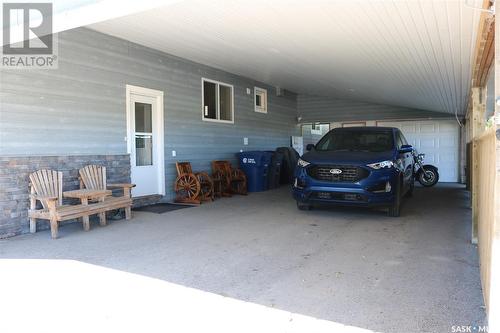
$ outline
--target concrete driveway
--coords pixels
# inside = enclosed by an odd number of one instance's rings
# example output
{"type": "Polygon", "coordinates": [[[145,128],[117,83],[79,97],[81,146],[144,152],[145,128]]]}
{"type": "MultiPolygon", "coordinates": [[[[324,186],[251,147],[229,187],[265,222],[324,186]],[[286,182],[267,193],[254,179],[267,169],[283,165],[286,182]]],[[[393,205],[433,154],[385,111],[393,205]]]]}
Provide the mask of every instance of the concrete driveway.
{"type": "Polygon", "coordinates": [[[470,211],[465,190],[459,185],[442,185],[431,189],[416,188],[414,197],[405,201],[401,218],[389,218],[381,211],[338,208],[298,212],[287,188],[241,197],[225,198],[209,204],[162,214],[136,212],[132,221],[116,221],[105,227],[93,224],[90,232],[85,233],[79,224],[60,227],[60,239],[52,241],[48,231],[0,240],[0,283],[2,299],[0,310],[12,332],[26,324],[22,319],[29,307],[40,303],[40,307],[32,312],[38,314],[37,328],[56,329],[58,321],[51,321],[51,308],[42,306],[50,302],[59,309],[52,314],[69,322],[80,321],[74,328],[95,329],[98,322],[110,331],[135,328],[135,318],[148,327],[145,331],[163,331],[167,328],[178,327],[177,331],[188,331],[198,324],[204,330],[296,332],[328,331],[365,332],[451,332],[454,325],[484,325],[485,319],[480,286],[476,248],[469,243],[470,227],[470,211]],[[18,303],[24,310],[14,307],[18,303]]]}

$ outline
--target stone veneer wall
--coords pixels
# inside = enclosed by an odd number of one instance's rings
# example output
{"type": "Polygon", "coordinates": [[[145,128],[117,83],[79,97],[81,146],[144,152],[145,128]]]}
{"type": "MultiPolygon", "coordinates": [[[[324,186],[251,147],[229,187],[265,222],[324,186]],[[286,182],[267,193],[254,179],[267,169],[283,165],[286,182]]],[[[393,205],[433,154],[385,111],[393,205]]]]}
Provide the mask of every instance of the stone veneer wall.
{"type": "MultiPolygon", "coordinates": [[[[91,164],[104,165],[107,169],[107,178],[109,183],[130,182],[130,161],[129,154],[123,155],[90,155],[68,156],[27,156],[0,157],[0,239],[29,232],[29,221],[27,215],[27,211],[29,207],[29,173],[41,169],[51,169],[63,172],[63,190],[79,189],[78,170],[84,166],[91,164]]],[[[39,220],[36,228],[45,229],[49,227],[48,223],[39,220]]]]}
{"type": "Polygon", "coordinates": [[[156,195],[149,195],[138,197],[134,197],[133,199],[133,203],[132,208],[143,207],[143,206],[152,205],[162,202],[166,202],[167,197],[158,194],[156,195]]]}

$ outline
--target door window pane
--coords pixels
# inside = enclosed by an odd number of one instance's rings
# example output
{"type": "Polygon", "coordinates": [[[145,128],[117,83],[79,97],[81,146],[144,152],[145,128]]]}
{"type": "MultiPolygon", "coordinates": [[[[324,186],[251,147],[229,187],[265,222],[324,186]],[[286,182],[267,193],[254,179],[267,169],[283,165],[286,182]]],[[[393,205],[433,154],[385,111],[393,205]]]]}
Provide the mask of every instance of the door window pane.
{"type": "Polygon", "coordinates": [[[135,102],[135,131],[145,133],[152,133],[152,108],[151,104],[147,104],[138,102],[135,102]]]}
{"type": "Polygon", "coordinates": [[[220,100],[220,120],[224,120],[231,121],[232,119],[232,88],[227,86],[221,85],[219,86],[220,94],[219,92],[220,100]]]}
{"type": "Polygon", "coordinates": [[[203,90],[204,94],[204,108],[203,112],[204,114],[204,118],[215,119],[217,118],[216,109],[216,84],[211,82],[206,81],[205,80],[203,84],[204,86],[203,90]]]}
{"type": "Polygon", "coordinates": [[[136,160],[136,166],[144,166],[153,165],[152,144],[152,135],[138,135],[136,134],[135,138],[136,160]]]}

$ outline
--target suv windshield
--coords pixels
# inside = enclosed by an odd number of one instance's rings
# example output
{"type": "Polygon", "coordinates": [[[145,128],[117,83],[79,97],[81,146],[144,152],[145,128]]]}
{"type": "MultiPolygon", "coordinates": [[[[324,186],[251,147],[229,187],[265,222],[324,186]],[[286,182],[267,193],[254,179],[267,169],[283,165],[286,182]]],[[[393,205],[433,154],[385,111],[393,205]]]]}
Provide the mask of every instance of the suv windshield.
{"type": "Polygon", "coordinates": [[[340,129],[342,130],[333,130],[326,134],[317,144],[315,148],[318,151],[352,151],[375,152],[380,152],[392,150],[394,146],[392,130],[364,130],[360,129],[352,130],[340,129]]]}

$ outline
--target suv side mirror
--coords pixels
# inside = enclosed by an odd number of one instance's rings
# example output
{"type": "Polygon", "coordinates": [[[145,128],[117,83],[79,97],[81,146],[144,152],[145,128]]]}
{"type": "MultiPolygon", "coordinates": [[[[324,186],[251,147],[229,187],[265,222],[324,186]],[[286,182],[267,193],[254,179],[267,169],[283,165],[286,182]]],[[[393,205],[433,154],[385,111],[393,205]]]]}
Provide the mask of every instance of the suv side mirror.
{"type": "Polygon", "coordinates": [[[307,144],[306,146],[306,150],[309,151],[313,150],[314,148],[314,144],[307,144]]]}
{"type": "Polygon", "coordinates": [[[402,145],[399,151],[401,153],[410,153],[414,150],[413,149],[412,145],[402,145]]]}

